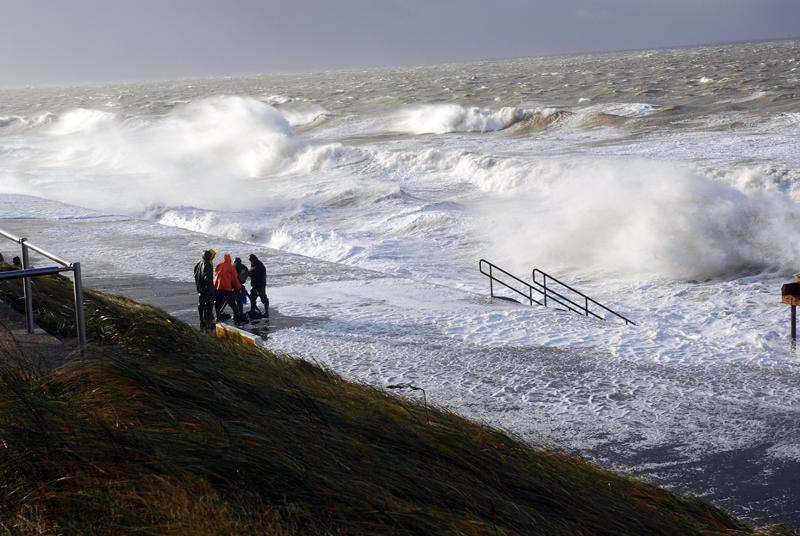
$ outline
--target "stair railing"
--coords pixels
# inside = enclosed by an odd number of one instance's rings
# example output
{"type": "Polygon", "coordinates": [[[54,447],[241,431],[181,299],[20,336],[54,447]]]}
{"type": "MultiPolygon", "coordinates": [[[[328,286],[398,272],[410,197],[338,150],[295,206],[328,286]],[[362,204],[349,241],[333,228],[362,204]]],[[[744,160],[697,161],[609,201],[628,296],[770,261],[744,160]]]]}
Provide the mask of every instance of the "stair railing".
{"type": "Polygon", "coordinates": [[[509,289],[527,300],[531,306],[535,303],[539,305],[544,305],[532,296],[534,292],[541,294],[540,290],[535,288],[530,284],[486,260],[482,258],[479,262],[479,272],[488,277],[490,282],[490,296],[504,298],[501,296],[495,296],[494,291],[494,282],[498,283],[509,289]],[[501,278],[503,276],[521,288],[516,288],[507,283],[501,278]],[[500,274],[499,276],[494,274],[500,274]]]}
{"type": "Polygon", "coordinates": [[[532,273],[533,284],[526,282],[485,259],[479,259],[479,272],[488,277],[490,284],[490,295],[494,298],[511,299],[496,295],[494,291],[494,284],[497,283],[523,297],[531,306],[535,303],[546,307],[551,303],[555,303],[567,310],[580,315],[605,320],[605,317],[591,310],[592,306],[602,309],[621,319],[627,324],[637,325],[633,321],[600,303],[554,277],[538,269],[534,269],[532,273]],[[564,287],[580,298],[570,298],[552,287],[564,287]],[[541,282],[536,278],[537,274],[541,275],[541,282]]]}
{"type": "Polygon", "coordinates": [[[554,295],[571,304],[568,308],[574,312],[600,319],[606,319],[590,310],[590,306],[594,306],[601,309],[622,320],[627,324],[637,325],[636,323],[599,302],[591,298],[549,274],[536,268],[532,270],[532,277],[534,284],[543,289],[543,297],[545,304],[549,296],[554,295]],[[578,300],[583,303],[577,303],[553,289],[554,284],[558,287],[562,287],[579,296],[578,300]],[[541,275],[541,283],[537,279],[537,274],[541,275]],[[548,287],[548,280],[551,285],[548,287]]]}
{"type": "Polygon", "coordinates": [[[34,332],[32,288],[30,278],[66,272],[73,272],[73,283],[76,323],[76,327],[79,345],[85,347],[87,342],[83,298],[83,291],[81,271],[81,266],[79,262],[72,263],[28,242],[26,238],[21,238],[0,229],[0,236],[17,243],[21,246],[21,259],[22,269],[6,271],[0,271],[0,280],[23,279],[23,294],[25,306],[26,327],[29,334],[34,332]],[[55,262],[58,266],[33,268],[30,262],[29,251],[33,251],[55,262]]]}

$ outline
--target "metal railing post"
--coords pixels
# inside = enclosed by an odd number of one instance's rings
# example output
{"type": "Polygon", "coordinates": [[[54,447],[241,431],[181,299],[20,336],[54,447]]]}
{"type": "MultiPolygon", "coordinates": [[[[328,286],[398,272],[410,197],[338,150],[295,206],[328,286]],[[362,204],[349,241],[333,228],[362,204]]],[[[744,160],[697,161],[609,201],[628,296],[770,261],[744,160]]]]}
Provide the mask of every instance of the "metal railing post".
{"type": "Polygon", "coordinates": [[[543,291],[544,303],[544,307],[547,307],[547,276],[545,275],[543,279],[543,287],[544,293],[543,291]]]}
{"type": "Polygon", "coordinates": [[[492,273],[492,266],[490,263],[489,268],[490,290],[490,297],[494,298],[493,291],[493,278],[494,280],[492,273]]]}
{"type": "MultiPolygon", "coordinates": [[[[23,294],[25,305],[26,328],[28,333],[32,334],[34,331],[33,310],[32,287],[30,278],[26,277],[23,280],[23,294]]],[[[31,268],[30,264],[28,248],[26,242],[27,238],[21,238],[19,242],[22,250],[22,268],[27,269],[31,268]]]]}
{"type": "Polygon", "coordinates": [[[72,263],[74,286],[74,294],[75,310],[76,326],[79,344],[81,347],[85,347],[87,343],[83,298],[83,291],[80,262],[72,263]]]}
{"type": "Polygon", "coordinates": [[[585,316],[589,317],[588,299],[588,297],[585,297],[585,316]]]}
{"type": "Polygon", "coordinates": [[[33,244],[27,243],[27,238],[20,238],[12,234],[0,229],[0,236],[20,244],[22,256],[21,260],[22,268],[0,273],[0,280],[13,279],[23,279],[23,295],[25,307],[26,325],[28,333],[33,333],[34,329],[32,289],[31,277],[57,274],[67,271],[73,271],[73,276],[76,328],[79,345],[84,347],[87,343],[85,314],[84,310],[82,277],[80,263],[72,263],[45,250],[33,244]],[[54,267],[32,268],[30,260],[30,250],[53,261],[62,267],[54,267]]]}

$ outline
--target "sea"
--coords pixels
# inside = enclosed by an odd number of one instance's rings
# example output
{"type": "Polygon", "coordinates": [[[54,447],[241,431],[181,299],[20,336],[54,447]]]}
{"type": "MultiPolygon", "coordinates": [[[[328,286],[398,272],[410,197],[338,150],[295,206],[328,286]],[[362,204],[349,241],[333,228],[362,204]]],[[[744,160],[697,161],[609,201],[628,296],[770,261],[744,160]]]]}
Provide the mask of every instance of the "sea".
{"type": "MultiPolygon", "coordinates": [[[[800,414],[800,391],[789,383],[775,385],[774,377],[797,378],[800,361],[789,337],[789,307],[780,304],[780,287],[800,271],[800,40],[777,41],[346,71],[107,84],[90,86],[0,89],[0,194],[17,213],[35,214],[41,199],[142,221],[271,248],[471,294],[488,294],[488,279],[477,270],[481,258],[528,282],[534,268],[547,272],[635,321],[637,325],[600,329],[550,327],[540,313],[536,329],[506,329],[503,319],[489,315],[458,324],[458,310],[439,311],[448,318],[448,335],[462,343],[495,348],[531,345],[564,349],[595,348],[621,362],[682,372],[685,389],[749,408],[754,400],[790,417],[792,433],[781,439],[764,432],[764,451],[782,462],[800,463],[796,416],[800,414]],[[696,370],[713,379],[719,367],[726,382],[691,383],[696,370]]],[[[676,413],[669,416],[671,430],[680,436],[682,391],[644,382],[627,394],[612,386],[599,386],[622,399],[656,393],[661,402],[675,396],[676,413]]],[[[800,497],[786,497],[774,519],[800,524],[800,497]]],[[[568,405],[568,413],[588,420],[603,414],[592,403],[568,405]]],[[[177,270],[167,253],[151,261],[156,275],[177,270]]],[[[735,422],[736,429],[757,428],[748,438],[764,431],[755,417],[735,422]]],[[[528,393],[505,393],[510,404],[525,403],[528,393]]],[[[503,382],[525,383],[512,372],[503,382]]],[[[624,403],[614,410],[624,418],[624,403]]]]}

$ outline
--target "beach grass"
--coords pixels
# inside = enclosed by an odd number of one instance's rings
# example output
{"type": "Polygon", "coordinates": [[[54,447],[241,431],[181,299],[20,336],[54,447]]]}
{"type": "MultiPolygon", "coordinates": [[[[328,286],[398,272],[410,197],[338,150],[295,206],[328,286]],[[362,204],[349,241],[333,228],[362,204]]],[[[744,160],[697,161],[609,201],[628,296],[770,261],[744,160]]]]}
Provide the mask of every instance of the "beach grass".
{"type": "MultiPolygon", "coordinates": [[[[83,352],[73,351],[59,367],[34,366],[8,335],[0,349],[0,530],[6,534],[262,534],[647,535],[654,534],[701,535],[791,534],[780,528],[756,530],[702,500],[679,496],[640,480],[609,472],[574,455],[532,446],[509,434],[446,411],[348,380],[317,364],[212,337],[152,307],[87,289],[85,301],[90,346],[83,352]]],[[[74,336],[71,283],[60,275],[34,279],[35,321],[60,338],[74,336]]],[[[20,281],[0,282],[0,300],[21,308],[20,281]]]]}

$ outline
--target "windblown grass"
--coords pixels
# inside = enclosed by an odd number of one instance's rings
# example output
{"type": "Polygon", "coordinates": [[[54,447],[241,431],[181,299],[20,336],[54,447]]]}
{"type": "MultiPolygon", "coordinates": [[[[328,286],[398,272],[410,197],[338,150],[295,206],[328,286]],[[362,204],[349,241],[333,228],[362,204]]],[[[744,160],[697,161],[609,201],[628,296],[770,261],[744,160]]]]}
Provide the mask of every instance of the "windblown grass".
{"type": "MultiPolygon", "coordinates": [[[[539,534],[669,534],[740,535],[756,533],[750,527],[704,502],[674,495],[647,483],[610,473],[577,457],[529,446],[506,434],[438,409],[431,409],[429,423],[422,405],[344,379],[318,365],[213,338],[151,307],[87,289],[85,298],[91,347],[54,370],[34,370],[13,349],[0,350],[0,527],[8,534],[444,534],[470,535],[539,534]]],[[[47,277],[34,281],[37,323],[56,334],[73,335],[70,285],[62,277],[47,277]]],[[[18,303],[20,282],[0,282],[0,297],[8,303],[18,303]]],[[[789,534],[776,528],[760,534],[789,534]]]]}

